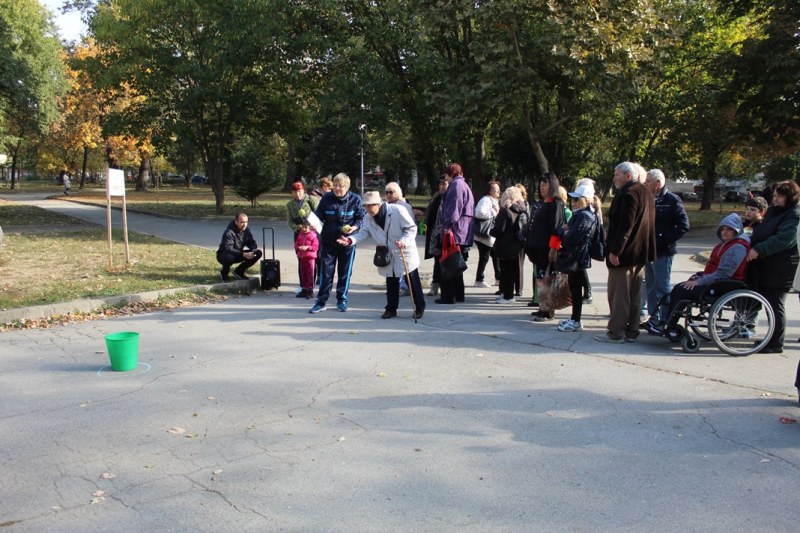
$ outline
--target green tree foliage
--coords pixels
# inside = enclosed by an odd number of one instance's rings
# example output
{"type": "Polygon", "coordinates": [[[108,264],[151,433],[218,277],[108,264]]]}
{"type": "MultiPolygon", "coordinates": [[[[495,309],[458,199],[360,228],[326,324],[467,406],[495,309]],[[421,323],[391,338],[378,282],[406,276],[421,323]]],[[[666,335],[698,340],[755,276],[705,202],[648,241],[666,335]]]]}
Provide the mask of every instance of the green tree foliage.
{"type": "Polygon", "coordinates": [[[231,172],[234,191],[239,196],[251,202],[251,206],[255,207],[258,197],[283,182],[285,174],[284,160],[286,147],[277,136],[272,136],[264,141],[247,136],[242,139],[233,155],[231,172]]]}
{"type": "Polygon", "coordinates": [[[741,44],[741,48],[729,57],[725,65],[733,71],[735,88],[744,95],[738,112],[756,141],[762,143],[775,143],[791,152],[800,139],[800,2],[793,0],[738,0],[731,3],[723,3],[722,7],[732,16],[746,15],[756,22],[758,30],[747,37],[741,44]]]}
{"type": "Polygon", "coordinates": [[[302,4],[286,0],[245,0],[233,2],[222,0],[115,0],[98,4],[91,21],[91,28],[99,42],[108,52],[102,67],[94,71],[109,85],[128,83],[144,98],[129,113],[150,122],[154,128],[188,139],[197,147],[214,191],[218,213],[224,213],[224,179],[226,163],[237,129],[245,131],[257,127],[264,133],[279,131],[293,132],[294,110],[297,106],[298,88],[302,80],[296,72],[312,70],[304,61],[304,41],[290,38],[290,34],[305,22],[302,4]]]}
{"type": "MultiPolygon", "coordinates": [[[[35,0],[0,0],[0,141],[5,149],[12,157],[12,178],[17,165],[17,159],[21,153],[22,143],[35,135],[43,133],[58,116],[57,98],[66,90],[66,85],[61,54],[61,46],[56,36],[54,26],[47,11],[35,0]]],[[[17,184],[12,180],[12,189],[17,184]]]]}

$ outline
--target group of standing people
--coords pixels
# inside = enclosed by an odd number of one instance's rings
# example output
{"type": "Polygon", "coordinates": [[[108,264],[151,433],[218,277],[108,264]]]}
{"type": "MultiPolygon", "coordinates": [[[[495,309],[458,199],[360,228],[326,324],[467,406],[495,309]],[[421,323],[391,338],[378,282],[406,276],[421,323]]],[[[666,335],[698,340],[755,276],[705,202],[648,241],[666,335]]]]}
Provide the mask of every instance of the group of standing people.
{"type": "MultiPolygon", "coordinates": [[[[563,332],[581,331],[582,304],[593,299],[587,271],[592,265],[588,247],[600,231],[604,234],[604,255],[608,273],[608,300],[610,315],[605,332],[594,337],[596,341],[612,343],[635,342],[641,329],[660,334],[670,313],[659,303],[671,292],[689,291],[718,276],[744,277],[749,287],[764,296],[775,312],[775,331],[761,353],[782,353],[785,340],[785,297],[793,285],[800,291],[798,236],[800,224],[800,187],[790,180],[776,184],[769,199],[755,197],[747,201],[744,222],[736,215],[724,218],[718,231],[721,241],[710,274],[723,266],[721,271],[699,283],[696,278],[671,288],[670,277],[677,241],[689,231],[689,220],[680,198],[666,188],[664,173],[658,169],[646,170],[636,163],[622,162],[614,170],[613,183],[616,193],[609,208],[606,232],[603,224],[601,207],[591,179],[581,180],[570,194],[573,211],[566,206],[565,193],[554,173],[546,173],[538,182],[539,198],[529,205],[524,187],[517,185],[502,190],[499,182],[489,182],[485,195],[476,203],[458,162],[448,165],[427,208],[425,257],[434,259],[430,296],[438,296],[436,304],[449,305],[465,301],[464,271],[442,273],[440,260],[444,240],[454,242],[465,265],[472,245],[479,249],[475,286],[486,287],[485,272],[491,263],[498,289],[496,303],[512,303],[522,292],[524,256],[533,263],[534,291],[530,306],[537,306],[536,280],[554,268],[560,256],[572,256],[567,278],[572,301],[572,314],[556,326],[563,332]],[[740,260],[735,252],[741,248],[747,254],[740,260]],[[645,308],[651,318],[640,323],[645,308]],[[521,234],[520,219],[527,221],[521,234]]],[[[417,229],[412,210],[395,183],[387,185],[385,202],[376,191],[361,197],[350,191],[350,179],[340,173],[327,184],[307,195],[301,182],[292,186],[293,199],[287,204],[288,221],[295,234],[295,247],[299,259],[300,297],[313,297],[314,277],[318,275],[319,287],[311,313],[323,312],[333,289],[334,274],[339,273],[335,292],[338,310],[345,313],[356,245],[370,238],[388,248],[388,259],[377,265],[379,273],[387,279],[387,303],[381,318],[396,317],[404,279],[414,302],[413,318],[422,317],[426,306],[419,275],[420,260],[415,242],[417,229]]],[[[227,281],[232,264],[241,263],[233,273],[246,279],[245,271],[262,256],[247,227],[247,215],[240,212],[227,228],[218,252],[222,278],[227,281]]],[[[553,310],[541,309],[533,312],[534,321],[552,320],[553,310]]],[[[795,383],[800,391],[800,364],[795,383]]]]}

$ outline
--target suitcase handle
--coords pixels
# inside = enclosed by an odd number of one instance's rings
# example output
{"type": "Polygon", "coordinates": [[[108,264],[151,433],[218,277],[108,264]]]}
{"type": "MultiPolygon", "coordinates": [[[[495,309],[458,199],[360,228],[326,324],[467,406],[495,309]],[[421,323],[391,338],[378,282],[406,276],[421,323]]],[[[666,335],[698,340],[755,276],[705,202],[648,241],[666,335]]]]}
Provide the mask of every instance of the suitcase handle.
{"type": "Polygon", "coordinates": [[[266,230],[269,229],[272,233],[272,259],[275,260],[275,232],[274,227],[262,227],[262,238],[264,246],[264,250],[266,253],[266,230]]]}

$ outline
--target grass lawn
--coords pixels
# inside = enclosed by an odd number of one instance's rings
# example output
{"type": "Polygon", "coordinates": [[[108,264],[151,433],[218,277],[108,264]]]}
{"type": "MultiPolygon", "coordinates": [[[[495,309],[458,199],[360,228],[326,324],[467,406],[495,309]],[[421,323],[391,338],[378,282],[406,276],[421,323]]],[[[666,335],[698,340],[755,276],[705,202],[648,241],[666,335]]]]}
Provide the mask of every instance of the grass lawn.
{"type": "Polygon", "coordinates": [[[168,288],[175,288],[215,282],[219,267],[213,252],[196,247],[179,244],[129,231],[132,264],[126,265],[121,230],[113,233],[112,257],[114,268],[109,269],[109,254],[106,229],[85,224],[81,221],[28,206],[21,206],[0,200],[0,225],[4,230],[4,239],[0,255],[0,309],[5,309],[66,301],[82,298],[121,295],[168,288]]]}
{"type": "MultiPolygon", "coordinates": [[[[29,206],[20,205],[0,199],[0,224],[6,233],[0,256],[0,310],[91,297],[110,296],[215,282],[218,268],[213,252],[131,232],[129,238],[132,254],[132,263],[126,266],[121,233],[116,230],[113,239],[112,255],[114,268],[109,269],[109,256],[105,230],[71,218],[29,206]]],[[[140,194],[128,189],[126,199],[129,209],[157,214],[192,218],[215,217],[215,203],[213,194],[208,186],[196,186],[189,189],[179,186],[167,186],[140,194]]],[[[253,216],[283,218],[289,195],[281,192],[270,193],[263,196],[254,208],[230,191],[226,196],[226,217],[241,209],[253,216]]],[[[723,216],[731,212],[743,212],[743,205],[730,203],[714,204],[711,211],[699,211],[699,202],[686,202],[692,228],[715,227],[723,216]]],[[[73,186],[71,195],[65,199],[106,205],[104,188],[88,187],[82,191],[73,186]]],[[[42,190],[58,195],[63,189],[52,184],[34,184],[24,183],[20,191],[42,190]]],[[[428,198],[411,195],[407,198],[416,206],[425,207],[428,198]]],[[[114,205],[120,205],[119,199],[114,199],[114,205]]]]}

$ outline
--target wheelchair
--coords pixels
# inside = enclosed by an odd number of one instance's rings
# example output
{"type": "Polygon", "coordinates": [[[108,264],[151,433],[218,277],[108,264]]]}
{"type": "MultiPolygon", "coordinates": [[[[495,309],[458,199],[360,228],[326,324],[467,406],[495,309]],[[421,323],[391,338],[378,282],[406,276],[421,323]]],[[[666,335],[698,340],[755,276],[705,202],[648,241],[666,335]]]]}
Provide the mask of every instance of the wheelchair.
{"type": "MultiPolygon", "coordinates": [[[[735,280],[723,280],[708,285],[696,299],[678,301],[666,324],[677,324],[671,328],[663,327],[662,335],[674,343],[680,343],[682,350],[687,353],[695,353],[699,350],[701,341],[712,342],[722,351],[732,356],[746,356],[760,351],[767,343],[771,337],[775,327],[775,316],[772,308],[765,298],[749,288],[744,282],[735,280]]],[[[659,301],[659,310],[663,304],[665,309],[669,308],[669,293],[659,301]]]]}

